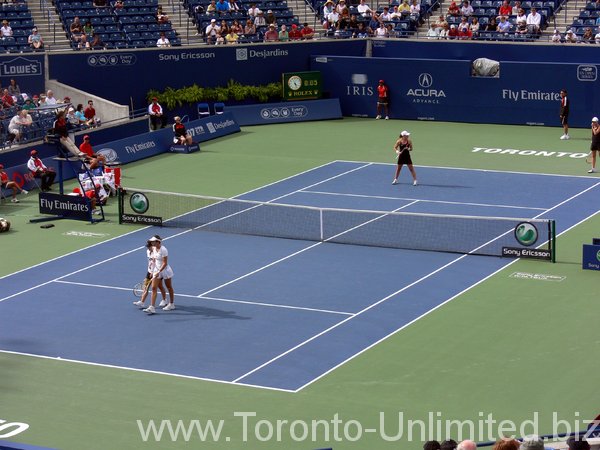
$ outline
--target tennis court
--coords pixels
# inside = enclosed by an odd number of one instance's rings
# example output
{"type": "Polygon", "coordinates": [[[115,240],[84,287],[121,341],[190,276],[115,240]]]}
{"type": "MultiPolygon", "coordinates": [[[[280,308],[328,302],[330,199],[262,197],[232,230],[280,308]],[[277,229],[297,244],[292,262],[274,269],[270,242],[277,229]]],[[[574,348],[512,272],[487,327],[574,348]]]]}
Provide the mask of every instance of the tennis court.
{"type": "MultiPolygon", "coordinates": [[[[350,242],[377,242],[379,246],[346,245],[308,240],[171,229],[143,229],[1,280],[1,314],[15,318],[0,330],[0,340],[7,343],[2,350],[83,362],[297,392],[356,355],[423,316],[510,264],[512,259],[432,251],[382,248],[398,234],[413,236],[416,248],[425,242],[452,241],[465,253],[497,240],[508,227],[508,241],[513,240],[512,227],[501,222],[492,227],[484,220],[469,219],[453,227],[449,218],[435,215],[433,223],[395,222],[380,215],[371,220],[359,217],[337,218],[332,235],[354,234],[350,242]],[[175,271],[177,310],[148,317],[131,305],[131,287],[144,273],[144,252],[141,246],[148,235],[163,233],[175,271]],[[136,343],[136,353],[122,342],[136,343]],[[385,222],[373,228],[369,222],[385,222]],[[40,306],[40,291],[44,298],[44,306],[40,306]]],[[[557,219],[563,231],[595,214],[600,183],[594,178],[556,176],[427,167],[419,168],[420,185],[415,187],[405,182],[393,187],[389,182],[393,165],[336,161],[242,195],[240,199],[313,207],[411,213],[557,219]]],[[[255,207],[235,214],[251,229],[265,227],[268,233],[277,233],[269,227],[280,218],[277,210],[257,217],[255,207]]],[[[298,210],[281,228],[306,227],[315,209],[298,210]]]]}
{"type": "MultiPolygon", "coordinates": [[[[188,448],[192,440],[208,448],[315,449],[420,448],[426,437],[404,435],[390,441],[366,430],[358,440],[337,441],[322,434],[304,439],[259,439],[252,428],[261,421],[354,419],[367,429],[381,429],[381,413],[393,435],[399,411],[406,419],[427,421],[431,413],[448,420],[474,419],[483,413],[522,424],[539,411],[540,434],[551,433],[554,412],[567,421],[596,416],[598,398],[593,389],[596,343],[597,274],[581,270],[581,244],[598,235],[598,177],[584,176],[587,167],[577,155],[588,145],[588,130],[573,130],[571,141],[559,141],[555,129],[416,122],[378,121],[355,119],[338,121],[247,128],[237,135],[212,142],[194,155],[166,155],[126,166],[125,186],[159,190],[268,202],[230,223],[217,211],[217,222],[269,230],[269,236],[208,231],[195,214],[183,216],[205,231],[118,225],[115,202],[108,206],[106,222],[94,226],[63,220],[47,231],[26,223],[36,212],[36,199],[29,194],[17,205],[3,205],[2,215],[14,222],[11,232],[2,236],[3,253],[10,256],[0,278],[0,362],[2,421],[29,423],[29,429],[7,440],[61,449],[148,448],[188,448]],[[421,215],[463,215],[556,221],[557,262],[460,254],[493,240],[486,250],[497,252],[502,239],[513,236],[514,221],[500,230],[486,226],[481,236],[472,236],[477,227],[433,229],[390,220],[417,212],[421,215]],[[132,287],[145,274],[144,240],[156,232],[164,237],[175,272],[176,311],[147,316],[132,305],[132,287]],[[163,421],[225,420],[221,437],[212,439],[168,435],[144,437],[143,425],[163,421]],[[394,187],[391,145],[402,127],[413,132],[419,186],[412,187],[410,175],[404,171],[394,187]],[[307,239],[274,237],[273,224],[290,224],[284,213],[269,226],[257,211],[286,210],[303,204],[291,229],[311,234],[307,239]],[[421,232],[420,244],[450,243],[461,248],[450,252],[395,248],[393,238],[409,237],[421,232]],[[324,238],[341,235],[323,244],[313,235],[316,221],[304,218],[306,211],[324,211],[324,238]],[[239,411],[253,411],[250,434],[245,441],[239,411]],[[339,239],[360,240],[361,246],[333,243],[339,239]],[[156,185],[156,173],[177,174],[156,185]],[[566,156],[536,157],[537,149],[566,156]],[[328,223],[329,209],[345,211],[328,223]],[[23,238],[34,251],[22,252],[23,238]],[[264,142],[286,142],[285,149],[264,142]],[[487,144],[493,151],[473,150],[487,144]],[[498,148],[523,150],[502,153],[498,148]]],[[[434,438],[458,437],[455,431],[434,438]]]]}

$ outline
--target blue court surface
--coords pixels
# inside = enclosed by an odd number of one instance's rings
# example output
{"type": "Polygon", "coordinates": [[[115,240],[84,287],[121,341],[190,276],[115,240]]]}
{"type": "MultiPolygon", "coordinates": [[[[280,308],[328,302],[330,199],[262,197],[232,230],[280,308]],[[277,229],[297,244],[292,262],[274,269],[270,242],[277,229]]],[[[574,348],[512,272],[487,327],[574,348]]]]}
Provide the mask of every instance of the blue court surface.
{"type": "MultiPolygon", "coordinates": [[[[0,279],[0,340],[3,351],[251,386],[297,392],[350,359],[467,290],[514,261],[506,258],[318,242],[170,228],[145,228],[0,279]],[[154,233],[163,235],[175,276],[176,310],[148,316],[133,306],[132,286],[144,276],[146,261],[143,243],[154,233]]],[[[243,199],[331,208],[484,216],[555,219],[559,234],[596,213],[600,184],[595,178],[500,172],[449,168],[417,167],[420,185],[414,186],[405,168],[398,185],[391,185],[395,165],[336,161],[242,195],[243,199]]]]}

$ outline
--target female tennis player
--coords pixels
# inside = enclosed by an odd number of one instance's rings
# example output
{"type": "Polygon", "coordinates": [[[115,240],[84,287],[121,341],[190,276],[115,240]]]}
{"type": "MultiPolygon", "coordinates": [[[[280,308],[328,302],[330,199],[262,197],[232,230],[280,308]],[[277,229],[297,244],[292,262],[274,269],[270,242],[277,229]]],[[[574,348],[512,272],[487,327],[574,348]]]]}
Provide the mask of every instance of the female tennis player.
{"type": "Polygon", "coordinates": [[[160,237],[154,236],[148,240],[153,243],[154,249],[152,253],[152,256],[154,260],[154,265],[152,269],[152,284],[151,305],[143,311],[149,314],[154,314],[158,287],[163,279],[169,293],[170,303],[163,308],[164,311],[175,310],[174,299],[174,293],[172,285],[172,278],[174,274],[172,269],[168,263],[168,251],[166,247],[162,246],[160,237]]]}
{"type": "MultiPolygon", "coordinates": [[[[149,292],[149,288],[152,281],[152,274],[155,261],[152,255],[153,249],[154,249],[153,244],[149,239],[146,244],[146,252],[148,264],[147,267],[147,273],[144,282],[144,289],[140,300],[132,303],[135,305],[143,309],[145,305],[144,303],[146,299],[149,292]]],[[[162,300],[159,306],[162,307],[167,305],[166,294],[163,283],[161,278],[161,282],[158,288],[161,292],[162,300]]],[[[156,235],[152,237],[160,239],[160,236],[156,235]]]]}
{"type": "Polygon", "coordinates": [[[596,173],[596,166],[597,152],[600,152],[600,126],[598,117],[594,117],[591,124],[592,136],[590,151],[591,155],[591,164],[592,166],[588,173],[596,173]]]}
{"type": "Polygon", "coordinates": [[[406,164],[411,172],[413,179],[413,185],[417,186],[417,179],[411,158],[410,153],[413,149],[412,141],[409,139],[410,133],[407,131],[402,131],[394,146],[397,157],[397,166],[394,179],[392,183],[394,185],[398,183],[398,179],[403,165],[406,164]]]}

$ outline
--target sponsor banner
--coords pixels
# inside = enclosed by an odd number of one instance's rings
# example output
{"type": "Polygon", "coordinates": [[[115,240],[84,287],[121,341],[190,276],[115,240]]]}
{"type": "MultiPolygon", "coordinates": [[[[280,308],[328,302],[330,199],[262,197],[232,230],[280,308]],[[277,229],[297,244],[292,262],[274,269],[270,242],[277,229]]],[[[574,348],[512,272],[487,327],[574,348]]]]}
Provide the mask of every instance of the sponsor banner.
{"type": "Polygon", "coordinates": [[[0,81],[3,86],[8,86],[10,79],[13,78],[17,79],[21,92],[27,93],[33,95],[33,94],[45,91],[44,55],[30,54],[26,56],[17,56],[11,54],[9,55],[0,57],[0,81]]]}
{"type": "Polygon", "coordinates": [[[513,278],[531,280],[540,281],[544,281],[561,282],[565,280],[566,276],[553,275],[545,274],[532,273],[522,272],[514,272],[508,277],[513,278]]]}
{"type": "Polygon", "coordinates": [[[339,99],[329,99],[295,102],[232,106],[226,106],[226,112],[233,114],[237,123],[242,126],[305,121],[333,119],[338,119],[342,117],[339,99]]]}
{"type": "Polygon", "coordinates": [[[552,253],[550,250],[540,249],[520,248],[516,247],[502,247],[502,256],[505,257],[520,258],[529,259],[552,260],[552,253]]]}
{"type": "Polygon", "coordinates": [[[183,145],[179,144],[171,145],[169,151],[173,153],[182,153],[187,154],[195,152],[200,151],[200,145],[196,143],[195,143],[191,145],[183,145]]]}
{"type": "Polygon", "coordinates": [[[129,214],[123,213],[120,219],[121,223],[134,224],[147,225],[158,226],[162,226],[162,218],[160,217],[143,215],[129,214]]]}
{"type": "Polygon", "coordinates": [[[600,270],[600,245],[594,245],[584,244],[582,252],[582,268],[586,270],[600,270]]]}
{"type": "MultiPolygon", "coordinates": [[[[198,73],[202,73],[201,82],[202,87],[225,86],[231,77],[242,84],[255,85],[281,81],[282,72],[307,71],[312,53],[326,54],[330,53],[357,56],[365,55],[367,42],[363,40],[297,42],[291,43],[224,46],[174,47],[166,49],[153,49],[113,51],[98,53],[66,52],[62,54],[48,54],[49,77],[76,88],[121,104],[133,104],[135,109],[147,106],[146,97],[149,90],[163,90],[169,87],[178,88],[199,83],[198,73]],[[130,83],[122,83],[123,79],[135,81],[130,83]],[[91,72],[95,76],[80,76],[91,72]]],[[[42,92],[43,86],[34,92],[42,92]]]]}
{"type": "Polygon", "coordinates": [[[39,213],[60,216],[71,219],[82,220],[90,220],[91,214],[91,205],[88,198],[75,195],[63,195],[51,193],[39,193],[39,213]]]}
{"type": "Polygon", "coordinates": [[[480,147],[473,147],[472,152],[474,153],[491,154],[510,155],[557,158],[562,158],[585,159],[589,152],[574,152],[554,151],[550,151],[531,149],[492,148],[480,147]]]}
{"type": "Polygon", "coordinates": [[[500,78],[471,76],[471,60],[442,60],[393,58],[369,58],[367,64],[364,58],[340,56],[312,56],[310,69],[322,72],[323,89],[331,97],[339,97],[343,114],[361,117],[374,117],[376,113],[377,81],[383,78],[390,89],[390,117],[396,119],[456,121],[479,123],[521,124],[559,126],[560,90],[566,87],[571,103],[570,125],[588,128],[591,119],[600,109],[600,80],[596,78],[597,66],[591,65],[556,63],[500,62],[500,78]],[[478,95],[464,95],[475,91],[478,95]],[[523,74],[536,74],[529,77],[523,74]]]}

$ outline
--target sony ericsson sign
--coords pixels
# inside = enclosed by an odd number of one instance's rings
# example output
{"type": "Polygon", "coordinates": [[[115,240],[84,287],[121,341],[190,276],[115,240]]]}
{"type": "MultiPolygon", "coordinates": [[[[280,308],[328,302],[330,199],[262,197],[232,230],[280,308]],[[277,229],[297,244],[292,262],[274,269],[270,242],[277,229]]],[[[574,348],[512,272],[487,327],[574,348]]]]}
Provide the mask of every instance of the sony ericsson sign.
{"type": "Polygon", "coordinates": [[[502,256],[509,257],[536,259],[551,260],[552,257],[551,250],[531,248],[539,239],[539,233],[537,227],[532,222],[521,222],[515,226],[513,233],[516,241],[521,247],[502,247],[502,256]]]}
{"type": "Polygon", "coordinates": [[[42,193],[39,194],[39,209],[40,213],[54,215],[72,219],[83,220],[89,220],[91,216],[91,206],[88,198],[76,195],[65,195],[50,193],[42,193]]]}
{"type": "Polygon", "coordinates": [[[148,198],[144,193],[138,192],[131,193],[129,200],[129,206],[134,214],[122,213],[120,219],[121,223],[137,224],[162,226],[162,218],[160,217],[145,215],[150,207],[150,202],[148,198]]]}
{"type": "Polygon", "coordinates": [[[0,76],[38,76],[42,75],[42,64],[41,60],[30,59],[22,57],[18,57],[7,61],[0,63],[0,76]]]}
{"type": "Polygon", "coordinates": [[[431,104],[439,104],[441,98],[446,98],[446,94],[444,90],[435,88],[433,76],[429,73],[421,73],[417,78],[418,87],[415,86],[408,89],[406,96],[412,99],[412,103],[431,104]]]}

